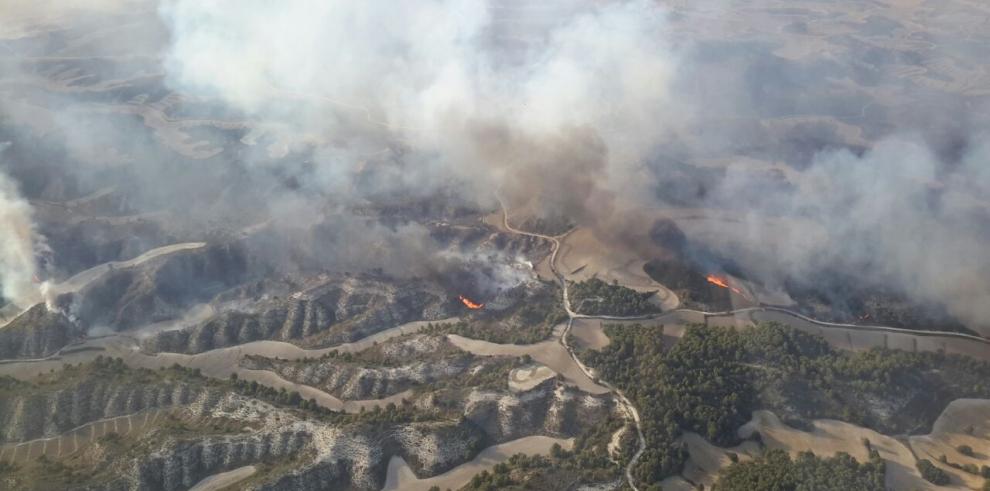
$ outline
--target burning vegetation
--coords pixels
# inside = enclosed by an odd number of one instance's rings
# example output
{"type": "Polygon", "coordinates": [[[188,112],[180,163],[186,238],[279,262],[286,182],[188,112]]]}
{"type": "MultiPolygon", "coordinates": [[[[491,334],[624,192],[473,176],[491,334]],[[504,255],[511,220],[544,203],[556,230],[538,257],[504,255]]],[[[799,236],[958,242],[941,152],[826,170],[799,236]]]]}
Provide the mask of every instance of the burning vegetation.
{"type": "Polygon", "coordinates": [[[720,268],[699,266],[689,258],[669,257],[651,260],[644,267],[644,271],[652,279],[672,290],[687,308],[712,311],[730,310],[738,307],[741,300],[754,301],[741,285],[737,286],[726,274],[718,274],[709,272],[723,270],[720,268]]]}
{"type": "Polygon", "coordinates": [[[729,290],[740,295],[745,296],[745,294],[739,289],[731,285],[730,284],[728,278],[726,277],[714,274],[708,274],[705,279],[710,283],[729,290]]]}
{"type": "Polygon", "coordinates": [[[468,298],[463,295],[458,295],[459,300],[469,309],[474,310],[479,310],[485,307],[485,303],[477,303],[468,298]]]}

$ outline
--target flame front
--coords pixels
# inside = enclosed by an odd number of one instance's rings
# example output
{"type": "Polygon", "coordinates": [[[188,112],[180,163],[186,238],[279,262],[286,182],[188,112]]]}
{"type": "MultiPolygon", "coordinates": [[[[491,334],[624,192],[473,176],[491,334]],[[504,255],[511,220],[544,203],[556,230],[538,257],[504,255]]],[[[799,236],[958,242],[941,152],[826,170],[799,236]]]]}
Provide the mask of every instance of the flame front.
{"type": "Polygon", "coordinates": [[[714,274],[708,274],[706,278],[708,282],[716,285],[720,287],[729,289],[735,293],[744,296],[746,295],[740,290],[730,285],[727,278],[722,277],[714,274]]]}
{"type": "Polygon", "coordinates": [[[485,304],[481,303],[481,304],[473,302],[473,301],[462,295],[457,296],[461,302],[469,309],[476,310],[484,308],[485,304]]]}

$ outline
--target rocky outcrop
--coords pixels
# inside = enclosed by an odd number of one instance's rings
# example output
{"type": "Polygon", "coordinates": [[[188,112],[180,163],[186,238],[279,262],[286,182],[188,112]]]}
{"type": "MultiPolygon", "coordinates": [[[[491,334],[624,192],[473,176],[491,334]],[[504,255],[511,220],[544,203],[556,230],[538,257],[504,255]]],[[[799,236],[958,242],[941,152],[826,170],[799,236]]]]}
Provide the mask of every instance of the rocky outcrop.
{"type": "Polygon", "coordinates": [[[211,437],[190,441],[169,440],[147,458],[134,462],[127,476],[102,489],[140,490],[147,489],[173,490],[186,489],[207,476],[247,465],[263,463],[287,463],[283,470],[263,477],[247,489],[271,490],[378,490],[384,485],[389,459],[394,455],[402,456],[421,475],[437,475],[473,458],[489,441],[488,437],[468,421],[337,427],[311,420],[301,419],[267,404],[235,397],[227,397],[220,405],[222,409],[210,411],[210,415],[230,417],[261,423],[261,428],[254,433],[211,437]]]}
{"type": "Polygon", "coordinates": [[[270,299],[261,301],[244,310],[223,312],[200,324],[186,329],[163,332],[144,341],[142,347],[151,352],[201,353],[209,350],[261,340],[289,341],[309,348],[323,347],[357,340],[388,328],[418,320],[438,320],[452,315],[450,299],[436,288],[422,282],[394,284],[381,279],[363,278],[346,278],[342,280],[332,280],[312,289],[296,293],[285,299],[270,299]]]}
{"type": "Polygon", "coordinates": [[[304,425],[293,425],[282,431],[264,433],[255,435],[243,435],[208,438],[200,441],[174,443],[162,449],[136,464],[136,479],[131,488],[136,490],[155,489],[166,491],[176,491],[188,489],[207,476],[262,461],[284,459],[295,455],[312,443],[312,436],[304,425]]]}
{"type": "Polygon", "coordinates": [[[388,459],[395,455],[401,456],[420,477],[436,476],[472,459],[480,450],[490,445],[534,434],[572,436],[610,414],[615,408],[612,398],[608,395],[592,396],[552,380],[520,395],[497,392],[473,391],[465,403],[465,417],[456,422],[415,423],[395,426],[383,432],[349,432],[323,436],[315,439],[321,452],[313,464],[260,487],[266,490],[313,489],[380,489],[384,483],[388,459]]]}
{"type": "Polygon", "coordinates": [[[610,395],[591,395],[565,385],[553,378],[529,391],[518,394],[475,390],[468,395],[464,409],[464,417],[480,428],[494,440],[501,442],[536,434],[555,436],[574,436],[583,429],[608,416],[616,408],[610,395]]]}
{"type": "Polygon", "coordinates": [[[44,358],[55,354],[61,349],[82,336],[85,332],[59,312],[49,311],[44,304],[38,304],[14,319],[0,330],[0,359],[23,359],[44,358]]]}
{"type": "MultiPolygon", "coordinates": [[[[420,477],[435,476],[473,459],[484,447],[533,434],[572,436],[615,409],[609,396],[590,396],[552,380],[522,394],[473,390],[462,404],[464,418],[406,423],[373,422],[338,425],[248,397],[183,381],[159,381],[153,384],[139,384],[141,376],[154,377],[155,372],[137,373],[110,363],[100,377],[84,377],[64,388],[38,385],[26,396],[0,400],[0,423],[5,441],[21,441],[58,434],[95,420],[139,412],[150,408],[175,407],[182,420],[216,428],[212,422],[236,422],[225,431],[202,436],[193,432],[174,432],[168,425],[146,430],[140,437],[150,449],[135,453],[113,453],[120,448],[97,440],[92,452],[107,460],[106,469],[97,480],[100,484],[80,484],[87,490],[135,491],[149,489],[168,491],[185,490],[208,476],[249,465],[258,465],[261,471],[243,487],[258,490],[378,490],[384,486],[389,459],[400,455],[420,477]]],[[[63,385],[71,378],[55,382],[63,385]]]]}
{"type": "Polygon", "coordinates": [[[427,334],[416,334],[416,335],[394,338],[385,343],[377,345],[383,357],[388,360],[398,362],[429,357],[445,356],[452,354],[459,354],[464,353],[449,341],[445,335],[427,334]]]}
{"type": "Polygon", "coordinates": [[[443,423],[408,425],[400,428],[393,432],[393,437],[399,448],[399,453],[403,458],[420,476],[433,476],[445,472],[473,458],[475,454],[492,441],[489,435],[485,434],[475,425],[465,420],[457,424],[443,423]]]}
{"type": "Polygon", "coordinates": [[[368,367],[339,361],[333,358],[307,362],[287,362],[255,357],[245,358],[241,364],[246,368],[273,371],[285,379],[295,382],[319,388],[339,398],[347,400],[359,400],[384,398],[409,389],[417,385],[426,384],[463,374],[471,365],[473,359],[467,355],[428,361],[422,361],[396,367],[368,367]]]}
{"type": "Polygon", "coordinates": [[[432,476],[445,472],[473,458],[489,441],[488,437],[468,421],[459,422],[417,423],[396,426],[383,433],[379,430],[369,431],[346,432],[335,429],[317,430],[313,438],[318,454],[312,463],[255,488],[268,491],[309,490],[346,490],[355,489],[378,490],[384,486],[389,459],[394,455],[402,456],[420,476],[432,476]]]}
{"type": "Polygon", "coordinates": [[[256,434],[206,438],[197,442],[175,443],[165,446],[145,461],[136,463],[135,472],[127,483],[115,482],[117,489],[161,489],[170,491],[184,489],[209,475],[247,465],[288,458],[299,464],[291,470],[265,477],[248,488],[267,491],[310,490],[378,490],[384,485],[388,461],[393,456],[401,456],[420,477],[436,476],[472,459],[481,450],[490,445],[533,434],[572,436],[582,428],[607,415],[614,407],[609,396],[592,396],[573,390],[553,380],[519,396],[494,392],[473,392],[465,406],[466,417],[456,421],[342,427],[335,427],[309,420],[298,420],[282,412],[279,425],[268,424],[256,434]]]}

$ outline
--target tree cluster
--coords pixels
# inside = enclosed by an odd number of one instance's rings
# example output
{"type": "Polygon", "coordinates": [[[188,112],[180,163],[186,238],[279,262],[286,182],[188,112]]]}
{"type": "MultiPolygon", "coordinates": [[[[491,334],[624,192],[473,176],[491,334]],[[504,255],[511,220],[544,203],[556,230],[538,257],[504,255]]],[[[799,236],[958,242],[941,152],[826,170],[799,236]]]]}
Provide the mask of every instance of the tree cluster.
{"type": "Polygon", "coordinates": [[[942,469],[936,466],[930,461],[927,459],[921,459],[917,461],[916,466],[922,477],[926,480],[937,485],[948,485],[950,481],[949,475],[942,469]]]}
{"type": "MultiPolygon", "coordinates": [[[[617,418],[610,418],[604,422],[590,427],[577,436],[572,450],[565,450],[558,443],[552,447],[549,456],[517,454],[510,457],[506,462],[498,464],[490,471],[484,471],[474,476],[471,482],[460,489],[465,491],[524,490],[561,490],[572,489],[581,484],[596,484],[615,481],[621,474],[621,466],[609,458],[607,447],[612,435],[622,427],[624,422],[617,418]]],[[[620,460],[626,460],[631,454],[621,456],[620,460]]]]}
{"type": "Polygon", "coordinates": [[[647,448],[634,469],[634,477],[643,484],[655,483],[680,472],[688,454],[678,439],[682,431],[697,432],[715,444],[726,446],[738,443],[736,429],[751,418],[752,411],[764,408],[795,419],[786,421],[795,426],[812,419],[827,418],[839,419],[890,433],[930,426],[945,404],[932,404],[916,414],[894,414],[889,421],[871,412],[864,400],[901,400],[905,394],[918,394],[942,401],[963,397],[990,397],[990,364],[964,357],[930,352],[914,353],[878,348],[856,353],[837,352],[823,338],[770,322],[743,330],[690,326],[679,341],[668,349],[663,343],[663,327],[606,325],[611,344],[600,351],[589,351],[582,355],[601,377],[619,387],[639,409],[647,448]]]}
{"type": "Polygon", "coordinates": [[[651,292],[642,293],[620,285],[616,281],[611,284],[594,277],[581,282],[572,283],[569,288],[569,298],[573,309],[579,313],[590,315],[635,316],[658,312],[660,309],[648,300],[655,293],[651,292]]]}
{"type": "Polygon", "coordinates": [[[778,449],[771,449],[761,456],[751,461],[735,463],[723,470],[712,490],[717,491],[795,491],[799,490],[840,491],[854,490],[869,491],[885,491],[885,462],[874,452],[870,461],[861,464],[846,453],[840,453],[830,458],[820,458],[809,452],[803,452],[793,459],[785,451],[778,449]]]}

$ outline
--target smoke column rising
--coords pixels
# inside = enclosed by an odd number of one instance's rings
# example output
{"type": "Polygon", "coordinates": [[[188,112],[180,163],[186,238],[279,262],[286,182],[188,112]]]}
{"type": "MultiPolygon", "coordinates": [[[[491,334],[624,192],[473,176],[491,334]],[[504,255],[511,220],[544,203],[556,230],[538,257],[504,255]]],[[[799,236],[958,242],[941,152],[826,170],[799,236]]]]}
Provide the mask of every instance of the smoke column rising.
{"type": "MultiPolygon", "coordinates": [[[[36,80],[40,92],[32,97],[17,83],[0,106],[1,115],[28,126],[48,111],[66,144],[66,161],[40,153],[34,160],[55,166],[47,180],[79,180],[88,191],[114,184],[134,213],[195,208],[207,218],[176,228],[197,241],[212,222],[247,226],[269,218],[278,239],[264,248],[273,262],[288,258],[302,270],[332,266],[345,255],[354,266],[396,269],[436,254],[427,229],[414,225],[395,229],[347,215],[366,205],[449,195],[482,208],[494,208],[493,189],[522,217],[564,218],[592,230],[612,247],[635,245],[649,225],[632,213],[640,209],[694,207],[732,220],[683,220],[691,239],[738,261],[751,276],[773,286],[798,278],[817,285],[821,271],[839,271],[867,283],[889,284],[917,300],[940,303],[969,324],[986,325],[990,250],[988,147],[976,145],[990,127],[985,103],[916,81],[920,72],[971,83],[963,64],[978,68],[982,59],[948,41],[916,53],[925,70],[904,72],[904,47],[860,49],[858,36],[818,36],[838,48],[791,58],[777,52],[809,36],[784,29],[750,29],[791,15],[754,16],[715,0],[706,8],[663,7],[646,0],[527,2],[520,0],[429,0],[143,1],[141,13],[124,0],[58,0],[55,4],[118,5],[121,16],[93,15],[70,32],[86,39],[72,54],[141,54],[140,63],[86,64],[33,60],[63,48],[41,33],[17,42],[23,63],[4,66],[2,78],[36,80]],[[100,75],[65,84],[62,77],[77,70],[100,75]],[[973,142],[949,153],[931,141],[973,142]],[[123,158],[108,169],[105,149],[118,148],[123,158]],[[145,114],[145,125],[118,115],[145,114]],[[211,145],[190,151],[202,134],[211,145]],[[229,125],[249,132],[212,131],[229,125]],[[95,104],[91,91],[112,102],[95,104]]],[[[30,296],[31,234],[4,224],[4,293],[30,296]]],[[[813,31],[847,30],[859,7],[845,17],[823,12],[813,31]]],[[[42,199],[70,199],[72,186],[50,185],[42,199]]],[[[66,8],[29,9],[39,14],[66,13],[66,8]]],[[[910,13],[896,9],[885,14],[898,22],[910,13]]],[[[23,201],[5,191],[5,209],[23,201]]],[[[24,165],[7,173],[24,182],[24,165]]],[[[61,242],[46,223],[45,232],[54,244],[61,242]]]]}
{"type": "MultiPolygon", "coordinates": [[[[568,2],[537,8],[515,5],[531,20],[523,31],[501,32],[508,2],[481,0],[446,0],[423,2],[290,0],[285,2],[233,1],[208,2],[176,0],[160,10],[173,36],[165,63],[168,83],[178,91],[219,99],[251,116],[285,125],[288,134],[377,135],[381,141],[402,141],[412,168],[397,175],[394,182],[380,184],[406,190],[429,189],[444,178],[462,180],[465,195],[491,205],[491,189],[500,186],[508,197],[538,197],[541,209],[586,217],[588,211],[609,208],[586,203],[590,197],[647,192],[636,172],[674,115],[668,86],[677,60],[666,42],[664,12],[652,2],[568,2]]],[[[326,158],[319,163],[317,181],[336,182],[354,163],[326,158]]],[[[341,145],[350,146],[357,138],[348,138],[341,145]]]]}
{"type": "Polygon", "coordinates": [[[26,308],[39,299],[39,290],[35,283],[36,266],[34,245],[36,235],[31,216],[31,207],[20,195],[16,186],[5,174],[0,173],[0,295],[5,300],[19,307],[26,308]]]}

